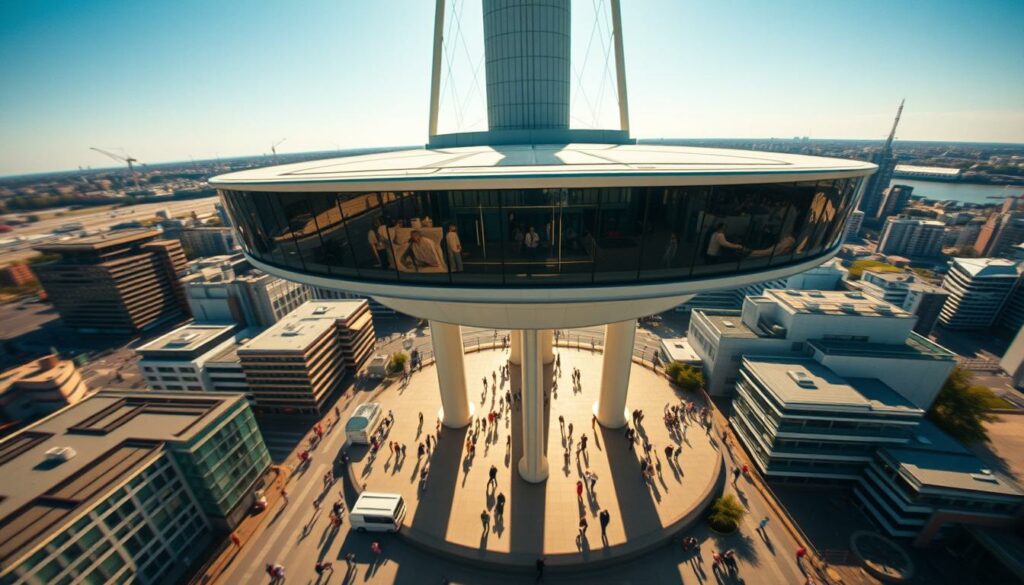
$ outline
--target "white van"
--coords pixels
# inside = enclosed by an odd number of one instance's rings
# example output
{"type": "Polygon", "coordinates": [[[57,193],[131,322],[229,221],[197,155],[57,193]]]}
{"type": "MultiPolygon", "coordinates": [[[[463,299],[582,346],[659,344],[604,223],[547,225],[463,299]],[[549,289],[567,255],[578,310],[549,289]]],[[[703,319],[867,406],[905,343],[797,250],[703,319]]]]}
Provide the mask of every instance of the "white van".
{"type": "Polygon", "coordinates": [[[353,444],[370,444],[370,438],[381,420],[381,407],[379,403],[372,402],[361,405],[357,408],[350,417],[345,427],[347,440],[353,444]]]}
{"type": "Polygon", "coordinates": [[[392,493],[370,492],[363,492],[349,513],[349,519],[352,527],[361,532],[371,531],[382,532],[396,532],[400,529],[402,521],[406,512],[406,506],[401,495],[392,493]]]}

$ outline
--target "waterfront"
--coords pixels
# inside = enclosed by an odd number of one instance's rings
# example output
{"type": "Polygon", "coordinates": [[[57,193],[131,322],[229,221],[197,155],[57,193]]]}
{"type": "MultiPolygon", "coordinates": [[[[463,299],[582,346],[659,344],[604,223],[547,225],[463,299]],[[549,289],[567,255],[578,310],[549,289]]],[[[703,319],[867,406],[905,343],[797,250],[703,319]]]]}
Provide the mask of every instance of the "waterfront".
{"type": "Polygon", "coordinates": [[[912,186],[914,190],[913,195],[935,200],[955,200],[967,203],[984,204],[995,204],[1000,203],[1003,197],[1024,194],[1024,187],[1018,186],[1009,186],[944,182],[915,180],[894,178],[889,185],[898,184],[912,186]]]}

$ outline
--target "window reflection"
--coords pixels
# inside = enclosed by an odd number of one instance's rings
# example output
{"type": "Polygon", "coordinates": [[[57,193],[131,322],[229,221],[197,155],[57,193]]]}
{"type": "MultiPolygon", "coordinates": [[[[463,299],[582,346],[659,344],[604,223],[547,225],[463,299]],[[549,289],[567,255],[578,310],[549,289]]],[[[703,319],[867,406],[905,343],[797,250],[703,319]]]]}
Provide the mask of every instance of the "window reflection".
{"type": "Polygon", "coordinates": [[[294,270],[367,280],[490,286],[532,286],[674,280],[722,275],[801,261],[827,251],[839,243],[852,206],[859,178],[778,184],[673,187],[330,193],[278,193],[222,191],[225,205],[235,219],[244,250],[261,260],[294,270]]]}

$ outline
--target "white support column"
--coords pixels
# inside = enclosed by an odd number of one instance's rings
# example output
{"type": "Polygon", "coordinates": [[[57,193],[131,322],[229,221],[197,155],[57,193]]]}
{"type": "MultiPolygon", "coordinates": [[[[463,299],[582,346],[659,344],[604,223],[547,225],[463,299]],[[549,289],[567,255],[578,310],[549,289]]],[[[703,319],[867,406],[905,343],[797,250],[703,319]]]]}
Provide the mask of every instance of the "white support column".
{"type": "Polygon", "coordinates": [[[512,330],[510,334],[510,351],[509,362],[514,365],[521,365],[522,361],[522,330],[512,330]]]}
{"type": "Polygon", "coordinates": [[[594,411],[599,423],[607,428],[621,428],[627,423],[626,406],[636,326],[635,320],[607,324],[605,329],[604,350],[602,365],[602,373],[599,398],[594,407],[594,411]]]}
{"type": "Polygon", "coordinates": [[[541,360],[540,330],[522,330],[522,362],[521,371],[523,456],[518,463],[519,473],[524,480],[533,483],[545,482],[548,476],[548,464],[545,451],[545,425],[543,371],[541,360]]]}
{"type": "Polygon", "coordinates": [[[469,399],[465,371],[461,326],[435,321],[429,321],[432,343],[438,375],[442,408],[439,415],[444,425],[450,428],[460,428],[466,426],[472,420],[473,406],[469,399]]]}
{"type": "Polygon", "coordinates": [[[546,365],[553,363],[555,359],[554,348],[554,330],[550,329],[539,331],[541,348],[542,363],[546,365]]]}
{"type": "Polygon", "coordinates": [[[429,118],[428,127],[428,137],[432,138],[438,134],[439,107],[441,84],[444,28],[445,12],[445,0],[436,0],[431,78],[429,118]]]}

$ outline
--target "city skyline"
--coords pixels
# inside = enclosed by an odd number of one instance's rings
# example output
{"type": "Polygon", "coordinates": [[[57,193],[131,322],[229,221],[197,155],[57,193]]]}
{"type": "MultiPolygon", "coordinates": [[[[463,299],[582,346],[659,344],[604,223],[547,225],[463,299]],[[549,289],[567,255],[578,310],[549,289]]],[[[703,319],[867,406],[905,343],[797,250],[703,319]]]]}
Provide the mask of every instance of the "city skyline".
{"type": "MultiPolygon", "coordinates": [[[[298,16],[280,7],[249,12],[232,3],[147,6],[105,2],[81,6],[4,6],[0,42],[5,53],[20,57],[0,65],[5,82],[0,100],[0,176],[113,165],[88,147],[121,148],[147,163],[262,154],[284,137],[278,152],[316,151],[420,143],[425,135],[432,7],[428,1],[356,6],[317,4],[298,16]],[[382,42],[381,30],[393,30],[392,41],[382,42]],[[227,33],[221,25],[228,18],[235,23],[227,33]]],[[[1014,31],[1024,19],[1024,6],[992,0],[965,13],[953,3],[937,3],[926,11],[878,2],[820,7],[794,1],[767,7],[749,3],[714,6],[652,2],[625,4],[623,14],[633,133],[637,138],[788,137],[884,139],[899,99],[906,97],[907,107],[897,140],[1024,142],[1024,82],[1018,74],[1024,59],[1013,45],[1014,31]],[[798,48],[807,30],[827,30],[828,43],[798,48]],[[801,90],[810,71],[817,81],[813,91],[801,90]]],[[[452,6],[465,12],[449,25],[460,28],[466,45],[450,30],[453,58],[475,54],[479,6],[462,2],[452,6]]],[[[483,101],[472,86],[472,64],[459,70],[456,62],[452,79],[464,82],[456,100],[471,108],[483,101]]],[[[575,5],[573,24],[585,42],[594,18],[591,6],[575,5]]],[[[574,125],[583,102],[574,91],[574,125]]],[[[442,125],[454,112],[442,101],[442,125]]],[[[606,126],[606,112],[597,111],[593,118],[606,126]]],[[[584,72],[577,79],[594,86],[584,72]]],[[[573,73],[587,66],[580,58],[573,73]]]]}

